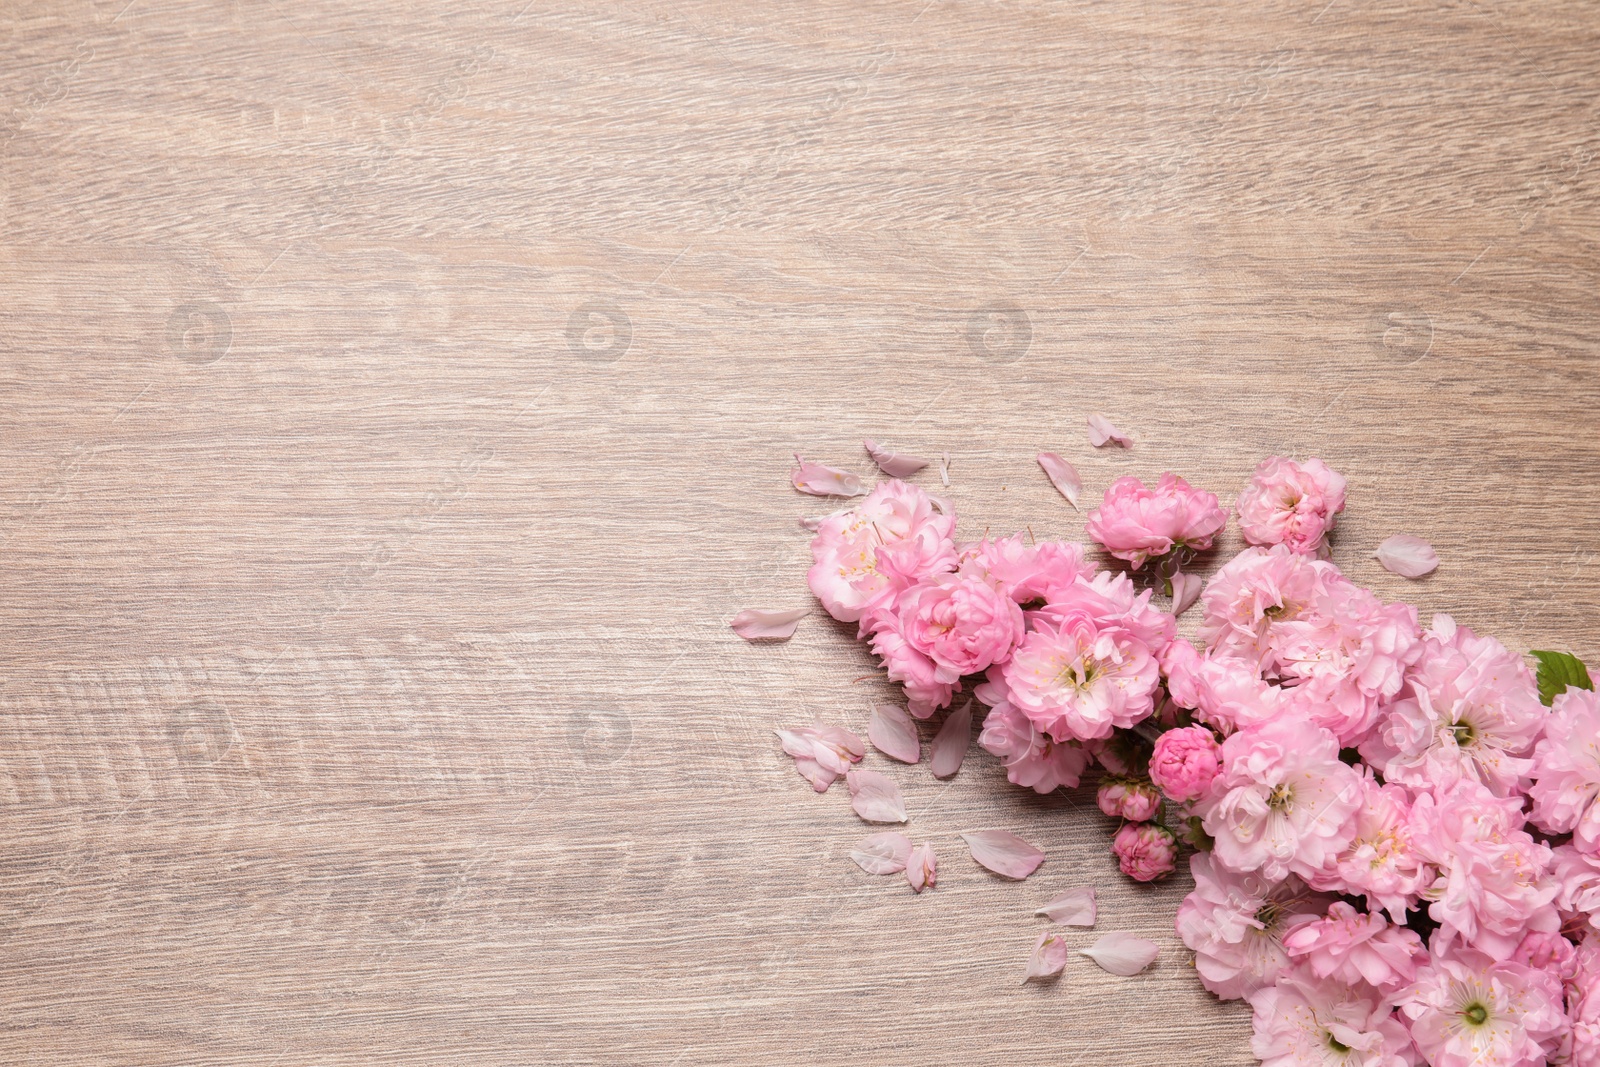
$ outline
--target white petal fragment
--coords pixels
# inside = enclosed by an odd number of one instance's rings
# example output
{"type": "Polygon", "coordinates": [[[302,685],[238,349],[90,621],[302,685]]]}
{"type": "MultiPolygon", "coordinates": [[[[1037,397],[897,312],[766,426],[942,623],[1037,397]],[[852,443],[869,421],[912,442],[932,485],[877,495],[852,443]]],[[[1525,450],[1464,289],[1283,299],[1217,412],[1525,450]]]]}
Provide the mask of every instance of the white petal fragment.
{"type": "Polygon", "coordinates": [[[903,823],[908,820],[903,797],[897,784],[882,773],[869,770],[850,770],[846,776],[853,810],[865,821],[880,823],[903,823]]]}
{"type": "Polygon", "coordinates": [[[863,440],[863,446],[876,465],[886,474],[894,478],[904,478],[916,473],[929,465],[930,460],[881,447],[871,438],[863,440]]]}
{"type": "Polygon", "coordinates": [[[792,636],[800,619],[809,613],[809,607],[784,611],[769,611],[757,609],[746,609],[735,615],[729,624],[735,633],[747,641],[767,640],[778,641],[786,640],[792,636]]]}
{"type": "Polygon", "coordinates": [[[875,875],[889,875],[905,870],[912,850],[911,841],[899,832],[884,832],[868,836],[850,853],[851,859],[867,873],[875,875]]]}
{"type": "Polygon", "coordinates": [[[1067,891],[1036,910],[1035,914],[1048,917],[1058,925],[1091,927],[1095,924],[1097,916],[1096,890],[1092,887],[1081,887],[1067,891]]]}
{"type": "Polygon", "coordinates": [[[1387,538],[1373,554],[1387,570],[1411,579],[1423,577],[1437,568],[1439,559],[1432,545],[1425,540],[1411,535],[1399,534],[1387,538]]]}
{"type": "Polygon", "coordinates": [[[918,764],[921,755],[918,729],[913,719],[903,707],[891,704],[874,705],[868,729],[868,739],[880,751],[894,759],[909,764],[918,764]]]}
{"type": "Polygon", "coordinates": [[[1133,440],[1125,435],[1102,414],[1095,413],[1088,416],[1089,440],[1094,447],[1099,448],[1109,443],[1115,443],[1124,448],[1130,448],[1133,440]]]}
{"type": "Polygon", "coordinates": [[[1080,950],[1081,954],[1093,960],[1104,970],[1120,976],[1131,976],[1145,969],[1158,955],[1159,949],[1156,944],[1128,933],[1119,931],[1106,934],[1087,949],[1080,950]]]}
{"type": "Polygon", "coordinates": [[[974,860],[982,866],[998,874],[1018,880],[1026,878],[1043,862],[1045,854],[1016,835],[1004,830],[986,830],[960,834],[968,845],[974,860]]]}
{"type": "Polygon", "coordinates": [[[1053,485],[1075,510],[1080,510],[1079,501],[1083,484],[1081,476],[1075,467],[1056,453],[1040,452],[1037,456],[1037,462],[1047,475],[1053,485]]]}
{"type": "Polygon", "coordinates": [[[971,703],[970,699],[962,708],[949,714],[932,742],[930,752],[930,766],[934,777],[945,778],[954,775],[959,771],[971,742],[972,724],[971,703]]]}

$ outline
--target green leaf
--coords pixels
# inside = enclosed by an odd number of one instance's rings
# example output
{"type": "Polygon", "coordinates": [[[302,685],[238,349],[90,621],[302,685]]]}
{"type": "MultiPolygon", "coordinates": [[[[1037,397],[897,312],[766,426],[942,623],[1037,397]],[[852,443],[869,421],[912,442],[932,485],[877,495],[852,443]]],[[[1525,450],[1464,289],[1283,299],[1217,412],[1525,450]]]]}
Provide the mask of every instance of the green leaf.
{"type": "Polygon", "coordinates": [[[1531,655],[1538,661],[1537,682],[1542,703],[1549,706],[1556,696],[1564,692],[1570,687],[1593,690],[1594,686],[1584,663],[1570,654],[1546,650],[1532,650],[1531,655]]]}

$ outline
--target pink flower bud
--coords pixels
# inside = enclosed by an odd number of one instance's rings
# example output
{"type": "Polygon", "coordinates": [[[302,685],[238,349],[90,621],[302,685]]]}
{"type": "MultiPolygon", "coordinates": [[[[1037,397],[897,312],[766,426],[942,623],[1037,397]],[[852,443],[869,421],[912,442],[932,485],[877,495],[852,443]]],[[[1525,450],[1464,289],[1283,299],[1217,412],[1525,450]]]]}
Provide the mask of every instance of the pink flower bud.
{"type": "Polygon", "coordinates": [[[1118,857],[1120,871],[1137,881],[1151,882],[1174,871],[1178,848],[1174,835],[1164,827],[1149,823],[1130,823],[1125,824],[1113,838],[1112,852],[1118,857]]]}
{"type": "Polygon", "coordinates": [[[1150,760],[1149,773],[1152,781],[1166,796],[1179,803],[1193,801],[1207,794],[1220,769],[1219,746],[1211,731],[1201,725],[1166,731],[1157,740],[1150,760]]]}
{"type": "Polygon", "coordinates": [[[1161,795],[1149,782],[1120,779],[1106,779],[1100,786],[1097,793],[1097,803],[1101,811],[1107,815],[1135,822],[1146,822],[1153,818],[1159,809],[1162,800],[1161,795]]]}

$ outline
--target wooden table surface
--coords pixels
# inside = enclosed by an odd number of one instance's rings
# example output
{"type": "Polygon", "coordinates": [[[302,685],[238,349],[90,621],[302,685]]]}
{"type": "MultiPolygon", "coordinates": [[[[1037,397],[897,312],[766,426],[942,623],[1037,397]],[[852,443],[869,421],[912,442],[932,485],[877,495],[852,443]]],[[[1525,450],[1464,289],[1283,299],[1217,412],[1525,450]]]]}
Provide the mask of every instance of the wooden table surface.
{"type": "Polygon", "coordinates": [[[814,3],[14,0],[0,20],[0,757],[0,1062],[20,1064],[852,1064],[1246,1065],[1249,1013],[1204,994],[1170,925],[1187,879],[1141,888],[1117,877],[1089,794],[1035,798],[979,751],[950,784],[869,755],[905,785],[915,835],[940,851],[942,884],[925,896],[857,871],[847,852],[865,832],[841,790],[815,797],[778,752],[770,728],[819,720],[863,728],[870,703],[892,695],[848,630],[815,613],[787,645],[747,647],[725,628],[736,609],[806,605],[807,539],[794,520],[828,507],[789,488],[790,452],[865,470],[861,436],[951,458],[959,531],[1083,535],[1032,459],[1049,448],[1080,463],[1091,503],[1114,476],[1175,470],[1230,499],[1265,454],[1321,455],[1351,479],[1350,507],[1333,558],[1357,580],[1504,639],[1600,659],[1595,358],[1600,355],[1600,26],[1593,3],[1547,0],[1086,3],[818,0],[814,3]],[[1152,972],[1120,980],[1078,958],[1056,985],[1019,985],[1041,900],[1085,882],[1101,887],[1101,930],[1133,929],[1163,946],[1152,972]],[[974,869],[955,834],[990,825],[1021,832],[1048,851],[1040,873],[1018,886],[974,869]],[[1445,562],[1415,584],[1379,570],[1370,550],[1394,531],[1429,537],[1445,562]],[[1082,420],[1100,409],[1134,434],[1131,452],[1089,450],[1082,420]]]}

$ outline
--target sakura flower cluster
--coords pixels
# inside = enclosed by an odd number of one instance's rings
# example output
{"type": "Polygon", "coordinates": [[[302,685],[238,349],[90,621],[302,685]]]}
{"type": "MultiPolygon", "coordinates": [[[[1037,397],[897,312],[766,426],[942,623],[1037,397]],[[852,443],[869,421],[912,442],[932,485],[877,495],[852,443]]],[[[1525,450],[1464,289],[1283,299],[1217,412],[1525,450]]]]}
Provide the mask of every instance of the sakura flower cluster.
{"type": "MultiPolygon", "coordinates": [[[[1183,571],[1214,546],[1230,518],[1217,497],[1168,472],[1151,486],[1129,476],[1113,481],[1085,526],[1110,559],[1100,563],[1079,544],[1020,535],[957,541],[954,509],[905,481],[888,480],[817,526],[809,585],[831,616],[854,624],[920,719],[970,697],[988,708],[978,739],[1015,784],[1042,794],[1076,786],[1098,765],[1097,807],[1115,826],[1111,848],[1124,875],[1149,882],[1173,873],[1185,848],[1194,884],[1175,917],[1202,984],[1220,998],[1247,1000],[1253,1012],[1253,1051],[1267,1065],[1341,1064],[1368,1067],[1600,1067],[1600,702],[1577,660],[1541,651],[1537,677],[1520,654],[1441,613],[1424,626],[1412,605],[1387,602],[1330,562],[1330,536],[1346,504],[1346,479],[1320,461],[1271,457],[1260,464],[1232,507],[1246,547],[1205,581],[1183,571]],[[1197,639],[1179,638],[1176,616],[1198,595],[1197,639]]],[[[801,772],[820,790],[860,758],[859,747],[821,727],[783,739],[801,772]]],[[[1039,462],[1075,507],[1081,478],[1053,453],[1039,462]]],[[[1378,556],[1394,572],[1418,578],[1437,564],[1429,546],[1426,567],[1378,556]]],[[[1045,934],[1029,967],[1049,965],[1066,950],[1045,934]]],[[[909,722],[896,735],[917,759],[916,731],[909,722]]]]}

